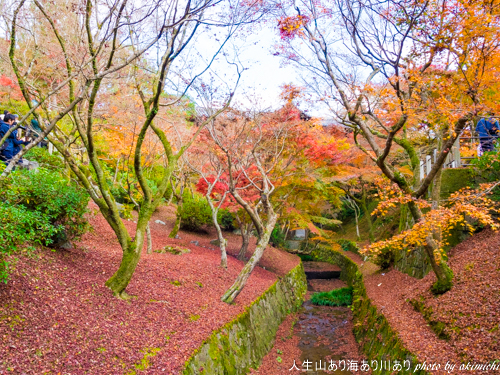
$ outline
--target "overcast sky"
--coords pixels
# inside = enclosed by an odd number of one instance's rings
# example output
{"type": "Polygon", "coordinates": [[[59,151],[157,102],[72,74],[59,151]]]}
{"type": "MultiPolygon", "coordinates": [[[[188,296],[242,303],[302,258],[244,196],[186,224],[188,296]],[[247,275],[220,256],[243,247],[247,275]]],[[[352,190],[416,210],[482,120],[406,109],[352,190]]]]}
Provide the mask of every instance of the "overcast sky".
{"type": "MultiPolygon", "coordinates": [[[[279,98],[281,85],[292,83],[302,85],[299,73],[293,65],[284,65],[280,57],[272,54],[277,51],[272,47],[279,42],[279,36],[274,24],[252,26],[251,32],[246,32],[227,46],[227,50],[233,51],[232,45],[236,45],[238,49],[238,56],[243,66],[247,69],[243,74],[234,98],[234,101],[245,106],[250,106],[250,99],[260,98],[258,105],[259,109],[278,109],[283,103],[279,98]]],[[[208,58],[218,46],[216,39],[222,40],[221,36],[214,36],[224,31],[215,31],[202,33],[199,37],[196,46],[197,50],[208,58]]],[[[232,71],[224,59],[220,59],[212,65],[212,71],[222,76],[226,72],[232,71]]],[[[307,109],[309,114],[317,116],[329,117],[326,111],[316,110],[302,106],[302,110],[307,109]]],[[[190,95],[195,98],[195,93],[190,95]]]]}

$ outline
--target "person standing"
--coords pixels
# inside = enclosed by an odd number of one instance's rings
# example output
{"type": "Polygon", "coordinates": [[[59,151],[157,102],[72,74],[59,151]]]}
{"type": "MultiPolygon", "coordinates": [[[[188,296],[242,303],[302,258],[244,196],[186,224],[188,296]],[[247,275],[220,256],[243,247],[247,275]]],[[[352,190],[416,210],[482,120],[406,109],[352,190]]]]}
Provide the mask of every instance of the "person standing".
{"type": "Polygon", "coordinates": [[[481,118],[478,123],[476,127],[476,131],[478,135],[481,147],[482,152],[494,151],[495,145],[495,141],[499,138],[500,134],[500,127],[498,121],[492,117],[488,118],[481,118]]]}
{"type": "MultiPolygon", "coordinates": [[[[20,151],[20,145],[25,145],[29,143],[28,141],[24,141],[17,139],[17,128],[9,136],[5,141],[4,145],[1,146],[0,156],[0,160],[1,160],[7,163],[20,151]]],[[[11,126],[15,124],[16,117],[9,113],[5,115],[3,120],[0,124],[0,139],[4,137],[9,130],[11,126]]]]}

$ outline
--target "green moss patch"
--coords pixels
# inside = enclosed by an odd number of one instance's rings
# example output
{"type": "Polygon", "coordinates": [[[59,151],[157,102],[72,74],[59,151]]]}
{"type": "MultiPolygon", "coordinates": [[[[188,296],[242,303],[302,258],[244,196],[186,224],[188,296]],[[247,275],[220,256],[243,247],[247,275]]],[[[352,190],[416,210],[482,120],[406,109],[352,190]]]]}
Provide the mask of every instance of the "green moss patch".
{"type": "Polygon", "coordinates": [[[144,355],[140,362],[135,364],[134,365],[134,369],[132,369],[125,374],[127,375],[133,375],[137,374],[137,372],[145,370],[150,367],[150,358],[151,358],[157,355],[157,353],[162,349],[158,348],[147,348],[143,350],[140,351],[145,354],[144,355]]]}
{"type": "Polygon", "coordinates": [[[180,255],[188,253],[190,253],[190,250],[186,248],[183,248],[178,246],[172,245],[174,246],[165,246],[164,248],[157,250],[153,251],[157,253],[169,253],[175,255],[180,255]]]}
{"type": "Polygon", "coordinates": [[[348,306],[352,304],[353,296],[353,287],[345,287],[326,292],[322,292],[313,294],[311,298],[311,302],[316,305],[331,306],[348,306]]]}

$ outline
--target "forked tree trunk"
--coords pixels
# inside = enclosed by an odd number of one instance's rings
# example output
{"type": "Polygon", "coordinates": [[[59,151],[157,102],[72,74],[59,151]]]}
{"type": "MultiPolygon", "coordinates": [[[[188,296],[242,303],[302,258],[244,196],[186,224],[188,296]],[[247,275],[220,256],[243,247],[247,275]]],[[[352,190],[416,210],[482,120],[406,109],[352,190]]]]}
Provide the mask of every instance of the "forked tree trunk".
{"type": "Polygon", "coordinates": [[[242,242],[237,258],[238,260],[245,261],[246,259],[246,255],[248,248],[249,245],[251,228],[252,228],[251,224],[247,224],[242,226],[241,231],[242,242]]]}
{"type": "Polygon", "coordinates": [[[246,284],[251,273],[260,260],[269,242],[271,234],[275,226],[277,218],[273,211],[268,218],[268,222],[262,235],[258,239],[256,248],[250,260],[246,263],[233,284],[224,294],[221,299],[223,302],[232,303],[239,294],[246,284]]]}
{"type": "Polygon", "coordinates": [[[169,206],[172,202],[174,195],[173,190],[172,190],[169,195],[167,201],[166,205],[169,206]]]}

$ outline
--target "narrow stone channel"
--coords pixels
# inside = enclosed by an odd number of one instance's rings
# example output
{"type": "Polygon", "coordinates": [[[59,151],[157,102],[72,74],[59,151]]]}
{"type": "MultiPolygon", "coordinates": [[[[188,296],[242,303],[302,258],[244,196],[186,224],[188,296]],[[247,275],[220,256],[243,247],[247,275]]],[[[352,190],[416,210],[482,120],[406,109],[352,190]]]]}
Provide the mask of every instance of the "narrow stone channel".
{"type": "Polygon", "coordinates": [[[282,374],[298,374],[305,373],[313,375],[336,374],[349,374],[358,373],[349,370],[350,361],[356,361],[359,367],[364,358],[360,353],[352,331],[352,310],[348,307],[315,306],[309,300],[314,293],[328,291],[347,286],[344,282],[339,279],[340,271],[337,267],[328,263],[318,262],[303,262],[308,280],[308,290],[305,301],[301,309],[294,318],[285,320],[278,332],[275,345],[264,359],[262,364],[257,371],[251,372],[257,374],[275,375],[282,374]],[[333,368],[330,361],[338,368],[333,368]]]}

